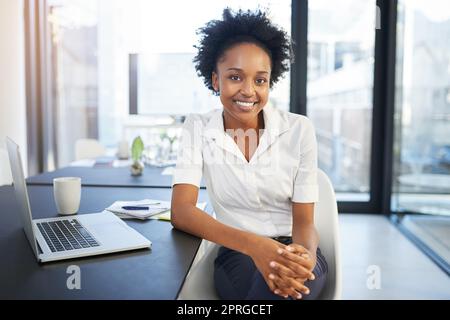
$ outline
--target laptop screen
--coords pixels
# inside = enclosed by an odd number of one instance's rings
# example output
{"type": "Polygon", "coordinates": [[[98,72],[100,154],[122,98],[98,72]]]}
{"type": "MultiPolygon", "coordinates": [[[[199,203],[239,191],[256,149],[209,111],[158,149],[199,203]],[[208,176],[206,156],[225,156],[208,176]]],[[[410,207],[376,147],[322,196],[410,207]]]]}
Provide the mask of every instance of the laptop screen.
{"type": "Polygon", "coordinates": [[[36,240],[32,224],[32,218],[29,201],[26,184],[24,176],[20,153],[18,145],[7,136],[6,140],[12,174],[14,185],[15,194],[20,217],[25,233],[32,248],[34,252],[36,257],[38,257],[37,243],[36,240]]]}

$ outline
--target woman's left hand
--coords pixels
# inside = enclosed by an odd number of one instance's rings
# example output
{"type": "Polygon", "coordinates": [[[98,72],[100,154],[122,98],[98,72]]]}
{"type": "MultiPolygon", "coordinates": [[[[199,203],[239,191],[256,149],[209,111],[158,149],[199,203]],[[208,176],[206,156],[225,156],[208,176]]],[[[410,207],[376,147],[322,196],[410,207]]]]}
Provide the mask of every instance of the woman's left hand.
{"type": "MultiPolygon", "coordinates": [[[[309,294],[309,289],[303,284],[308,280],[314,280],[314,275],[308,279],[295,277],[290,269],[278,263],[272,263],[271,267],[274,271],[271,277],[270,277],[280,293],[280,295],[288,296],[288,295],[295,299],[301,298],[301,294],[309,294]]],[[[316,263],[316,255],[312,253],[303,246],[293,243],[283,249],[278,250],[279,254],[289,260],[300,265],[312,273],[316,263]]]]}
{"type": "Polygon", "coordinates": [[[307,249],[303,246],[295,243],[291,243],[284,250],[278,251],[279,254],[292,261],[296,261],[306,268],[312,272],[315,266],[316,262],[316,253],[313,253],[307,249]]]}

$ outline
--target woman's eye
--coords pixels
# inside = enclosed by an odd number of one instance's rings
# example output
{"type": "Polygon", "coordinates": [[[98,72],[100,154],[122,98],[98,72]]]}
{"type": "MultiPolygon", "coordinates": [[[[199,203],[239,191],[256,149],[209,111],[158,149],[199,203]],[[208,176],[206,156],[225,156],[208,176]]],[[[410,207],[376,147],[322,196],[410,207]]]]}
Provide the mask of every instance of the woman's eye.
{"type": "Polygon", "coordinates": [[[262,78],[261,79],[257,79],[256,82],[259,84],[263,84],[267,82],[267,80],[262,78]]]}
{"type": "Polygon", "coordinates": [[[239,80],[239,76],[235,75],[231,76],[230,77],[231,80],[235,80],[235,81],[239,80]]]}

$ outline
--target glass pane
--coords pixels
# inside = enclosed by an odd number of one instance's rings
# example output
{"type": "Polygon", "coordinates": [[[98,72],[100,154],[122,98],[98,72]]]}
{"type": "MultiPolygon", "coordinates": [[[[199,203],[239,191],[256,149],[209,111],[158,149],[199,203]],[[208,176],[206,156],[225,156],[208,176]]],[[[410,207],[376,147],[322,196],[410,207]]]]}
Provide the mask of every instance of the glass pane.
{"type": "Polygon", "coordinates": [[[197,76],[193,63],[195,53],[185,53],[181,52],[169,53],[139,54],[137,71],[138,77],[138,97],[137,101],[138,105],[138,113],[148,115],[185,115],[191,113],[204,113],[208,112],[213,108],[217,108],[221,106],[219,97],[212,95],[210,91],[205,87],[201,78],[197,76]]]}
{"type": "MultiPolygon", "coordinates": [[[[220,0],[222,1],[199,1],[199,5],[204,9],[193,15],[185,15],[191,8],[192,2],[165,1],[158,4],[146,1],[142,2],[140,30],[155,30],[159,28],[165,30],[164,36],[154,41],[159,44],[151,43],[144,38],[139,41],[143,46],[139,51],[145,54],[139,55],[138,82],[138,114],[177,114],[202,113],[221,106],[219,98],[211,95],[210,91],[205,87],[201,79],[197,76],[192,61],[196,53],[194,46],[197,42],[198,38],[194,31],[212,19],[220,19],[224,7],[229,6],[233,8],[252,9],[259,7],[269,7],[275,23],[280,24],[290,35],[291,23],[291,1],[287,0],[279,1],[246,1],[244,6],[238,1],[220,0]],[[156,14],[157,12],[171,12],[172,6],[178,6],[181,10],[176,10],[168,20],[164,15],[156,14]],[[146,15],[150,11],[156,12],[151,20],[146,15]],[[156,6],[158,11],[153,10],[156,6]],[[177,21],[176,25],[172,21],[177,21]]],[[[289,110],[289,73],[284,79],[275,86],[270,96],[271,103],[284,110],[289,110]]]]}
{"type": "Polygon", "coordinates": [[[399,1],[398,8],[397,45],[396,93],[396,129],[394,155],[395,159],[393,186],[393,210],[398,211],[405,211],[432,214],[450,215],[450,5],[448,1],[424,0],[399,1]]]}
{"type": "MultiPolygon", "coordinates": [[[[105,146],[116,146],[118,141],[126,137],[128,125],[140,128],[154,124],[166,123],[173,120],[159,115],[205,112],[221,106],[219,100],[210,93],[199,79],[194,80],[195,71],[192,61],[195,51],[194,45],[199,41],[195,31],[209,20],[220,18],[224,8],[241,9],[269,8],[272,19],[290,34],[291,24],[291,0],[253,1],[222,0],[218,1],[201,0],[195,2],[195,8],[202,8],[193,14],[193,2],[178,0],[155,1],[141,0],[48,0],[49,20],[53,35],[52,39],[53,65],[55,71],[58,121],[57,140],[59,166],[65,165],[74,159],[73,145],[77,138],[97,138],[105,146]],[[142,62],[140,72],[138,112],[152,117],[129,116],[129,55],[135,53],[154,57],[142,62]]],[[[290,75],[286,74],[285,78],[277,84],[271,94],[272,104],[282,109],[289,110],[289,83],[290,75]]]]}
{"type": "Polygon", "coordinates": [[[370,158],[372,127],[372,103],[376,6],[375,0],[347,0],[343,1],[323,0],[309,1],[308,50],[308,69],[307,102],[308,117],[314,122],[317,134],[319,167],[326,172],[332,181],[339,201],[368,201],[370,197],[370,158]]]}
{"type": "Polygon", "coordinates": [[[56,117],[55,130],[57,149],[57,159],[59,164],[66,164],[74,159],[74,144],[77,139],[88,137],[97,138],[99,133],[98,118],[98,102],[99,98],[98,85],[98,65],[99,61],[97,53],[98,45],[97,27],[98,17],[98,1],[84,0],[74,1],[48,0],[49,21],[52,35],[51,49],[55,83],[55,104],[56,117]]]}

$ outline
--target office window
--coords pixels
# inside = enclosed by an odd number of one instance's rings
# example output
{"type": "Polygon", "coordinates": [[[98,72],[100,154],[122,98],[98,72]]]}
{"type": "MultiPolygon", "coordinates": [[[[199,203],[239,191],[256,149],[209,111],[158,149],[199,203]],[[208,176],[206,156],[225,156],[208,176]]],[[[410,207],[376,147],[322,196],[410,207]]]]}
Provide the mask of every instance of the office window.
{"type": "Polygon", "coordinates": [[[395,113],[396,125],[394,155],[393,186],[392,202],[394,211],[443,215],[450,216],[450,5],[448,1],[402,0],[398,4],[397,49],[396,82],[396,108],[395,113]]]}
{"type": "Polygon", "coordinates": [[[339,201],[370,201],[370,176],[371,154],[373,82],[374,76],[374,50],[376,23],[376,1],[358,0],[335,1],[329,0],[308,1],[308,62],[307,103],[308,115],[315,125],[318,143],[318,153],[319,167],[325,171],[331,179],[339,201]]]}
{"type": "Polygon", "coordinates": [[[420,245],[423,251],[429,256],[450,276],[450,61],[450,5],[448,1],[430,0],[398,0],[396,71],[396,84],[394,158],[391,203],[393,212],[392,218],[412,241],[420,245]]]}
{"type": "MultiPolygon", "coordinates": [[[[126,135],[124,131],[127,122],[149,125],[170,122],[167,116],[209,111],[220,106],[220,101],[205,89],[201,81],[195,79],[194,68],[192,61],[195,51],[194,45],[198,39],[195,31],[209,20],[220,17],[224,7],[248,9],[260,7],[270,9],[272,19],[289,33],[291,28],[291,1],[232,1],[228,0],[214,1],[203,0],[194,2],[178,0],[159,1],[137,0],[48,0],[47,4],[52,35],[52,68],[56,99],[57,126],[56,131],[57,140],[58,166],[64,166],[73,160],[73,145],[76,139],[85,137],[96,138],[105,146],[114,146],[126,135]],[[130,58],[131,54],[138,54],[138,75],[137,118],[129,115],[129,82],[130,58]]],[[[289,73],[284,80],[277,84],[271,94],[272,103],[282,109],[289,110],[289,73]]]]}
{"type": "MultiPolygon", "coordinates": [[[[200,1],[195,6],[203,8],[194,14],[186,16],[185,12],[192,11],[192,2],[176,2],[180,9],[175,11],[170,19],[155,13],[154,19],[141,19],[141,30],[149,30],[164,29],[166,33],[155,40],[158,44],[157,48],[142,37],[138,42],[146,46],[137,51],[145,53],[138,56],[137,64],[138,77],[137,104],[137,114],[185,114],[193,112],[207,112],[213,107],[220,107],[220,102],[217,97],[213,97],[203,84],[202,80],[197,76],[192,61],[196,52],[193,46],[198,38],[195,33],[196,29],[212,18],[220,18],[222,10],[227,6],[234,8],[256,8],[259,4],[270,8],[272,19],[289,33],[291,28],[291,6],[289,0],[279,1],[249,1],[243,2],[223,0],[221,1],[200,1]],[[173,21],[178,21],[174,26],[173,21]]],[[[289,74],[286,74],[283,80],[275,86],[270,96],[272,104],[284,110],[289,110],[289,74]]],[[[158,5],[159,12],[170,12],[174,1],[169,1],[158,5]]],[[[149,8],[157,6],[154,4],[148,4],[149,8]]]]}

